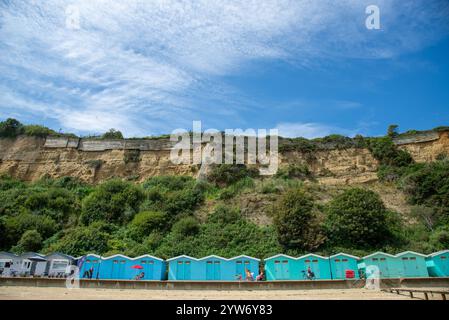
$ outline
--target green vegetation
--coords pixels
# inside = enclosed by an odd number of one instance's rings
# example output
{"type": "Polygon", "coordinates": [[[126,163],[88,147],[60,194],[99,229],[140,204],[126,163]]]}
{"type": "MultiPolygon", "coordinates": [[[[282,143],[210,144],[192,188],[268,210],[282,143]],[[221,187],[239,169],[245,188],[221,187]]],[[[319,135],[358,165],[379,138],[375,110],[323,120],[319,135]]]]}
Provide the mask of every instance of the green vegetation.
{"type": "MultiPolygon", "coordinates": [[[[393,143],[393,137],[401,137],[396,126],[390,126],[387,136],[378,138],[346,137],[337,135],[311,140],[301,138],[281,139],[280,148],[284,151],[296,151],[305,153],[306,163],[284,165],[273,178],[259,177],[257,169],[243,165],[214,165],[207,176],[207,181],[199,181],[187,176],[164,176],[154,177],[142,183],[113,179],[97,185],[90,185],[69,177],[57,179],[44,178],[31,184],[5,176],[0,178],[0,250],[53,252],[59,251],[78,256],[90,252],[104,255],[118,253],[135,256],[147,253],[163,257],[185,254],[196,256],[215,254],[227,257],[246,254],[262,258],[282,252],[296,256],[309,251],[325,254],[341,251],[358,254],[381,250],[393,252],[411,250],[427,253],[449,247],[449,160],[446,154],[439,155],[433,163],[415,164],[412,157],[393,143]],[[320,187],[315,182],[309,161],[315,160],[315,151],[336,148],[354,148],[367,147],[380,164],[378,173],[381,183],[402,190],[412,208],[402,216],[388,209],[378,194],[365,188],[342,187],[326,197],[320,197],[320,187]],[[272,222],[255,224],[248,213],[259,205],[268,209],[272,222]]],[[[40,137],[55,133],[50,129],[38,126],[25,126],[12,118],[0,123],[0,137],[12,138],[22,134],[40,137]]],[[[123,161],[127,163],[139,161],[140,153],[130,150],[125,152],[123,161]]],[[[89,160],[88,165],[96,171],[104,163],[100,160],[89,160]]],[[[100,138],[120,138],[121,132],[111,130],[100,138]]],[[[324,171],[316,175],[329,175],[333,173],[324,171]]]]}
{"type": "Polygon", "coordinates": [[[101,138],[104,139],[124,139],[123,134],[121,132],[117,130],[112,128],[110,130],[103,134],[101,138]]]}
{"type": "Polygon", "coordinates": [[[354,188],[347,190],[340,195],[334,198],[328,205],[326,209],[327,214],[326,219],[327,233],[331,243],[337,246],[360,249],[382,246],[393,239],[388,223],[388,213],[382,201],[378,195],[372,191],[354,188]]]}
{"type": "Polygon", "coordinates": [[[320,225],[314,211],[314,204],[313,199],[308,196],[302,189],[291,189],[284,194],[279,200],[274,207],[274,224],[279,242],[285,249],[295,249],[299,251],[308,251],[317,249],[325,240],[323,235],[320,230],[320,225]]]}

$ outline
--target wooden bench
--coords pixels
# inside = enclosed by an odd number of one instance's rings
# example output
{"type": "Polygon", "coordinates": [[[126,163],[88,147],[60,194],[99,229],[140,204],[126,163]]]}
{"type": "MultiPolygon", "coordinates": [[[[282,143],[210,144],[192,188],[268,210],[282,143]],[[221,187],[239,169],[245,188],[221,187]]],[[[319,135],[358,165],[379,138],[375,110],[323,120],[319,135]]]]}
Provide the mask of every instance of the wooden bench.
{"type": "Polygon", "coordinates": [[[445,295],[449,295],[449,290],[428,289],[419,289],[399,288],[388,288],[390,289],[385,289],[383,290],[392,293],[400,294],[402,292],[408,293],[412,299],[413,297],[414,299],[414,293],[420,293],[424,294],[424,296],[425,300],[429,300],[429,293],[433,295],[437,294],[441,295],[442,299],[443,300],[447,300],[445,295]]]}

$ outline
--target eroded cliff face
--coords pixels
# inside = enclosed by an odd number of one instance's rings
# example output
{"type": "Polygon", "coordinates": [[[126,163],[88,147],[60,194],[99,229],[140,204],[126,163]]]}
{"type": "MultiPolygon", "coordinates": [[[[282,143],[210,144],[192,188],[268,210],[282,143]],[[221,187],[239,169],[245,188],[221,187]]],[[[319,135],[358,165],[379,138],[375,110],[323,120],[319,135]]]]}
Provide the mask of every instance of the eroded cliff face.
{"type": "MultiPolygon", "coordinates": [[[[33,181],[45,176],[54,177],[72,176],[77,177],[86,182],[95,183],[114,177],[126,178],[138,181],[143,181],[150,177],[158,175],[198,175],[198,167],[194,165],[175,165],[170,160],[170,143],[166,140],[151,140],[103,141],[83,139],[53,138],[46,139],[22,136],[15,139],[0,139],[0,175],[5,173],[17,178],[28,181],[33,181]]],[[[294,152],[287,152],[280,155],[280,167],[293,163],[299,163],[306,164],[315,175],[320,183],[327,184],[354,184],[370,182],[377,180],[376,172],[378,163],[367,149],[354,149],[317,151],[311,154],[294,152]]],[[[449,132],[433,132],[395,141],[399,147],[408,151],[417,162],[433,161],[439,154],[449,154],[449,132]]]]}

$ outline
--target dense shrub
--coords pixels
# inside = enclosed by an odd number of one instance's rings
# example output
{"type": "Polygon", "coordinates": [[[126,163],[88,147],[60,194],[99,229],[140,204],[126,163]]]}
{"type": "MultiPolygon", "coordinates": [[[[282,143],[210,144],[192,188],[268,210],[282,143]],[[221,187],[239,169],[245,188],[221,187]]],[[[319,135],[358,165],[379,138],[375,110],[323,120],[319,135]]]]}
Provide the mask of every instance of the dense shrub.
{"type": "Polygon", "coordinates": [[[142,210],[167,212],[170,223],[174,221],[176,217],[182,214],[191,214],[204,200],[204,195],[208,187],[208,186],[203,183],[197,183],[193,178],[185,176],[164,176],[160,177],[155,177],[150,179],[144,183],[144,189],[147,190],[147,199],[142,205],[142,210]]]}
{"type": "Polygon", "coordinates": [[[258,173],[257,169],[253,168],[249,168],[245,165],[241,164],[222,164],[218,165],[213,165],[211,172],[209,172],[207,177],[208,181],[220,186],[227,186],[237,182],[245,178],[252,177],[257,177],[258,173]]]}
{"type": "Polygon", "coordinates": [[[148,211],[144,211],[139,213],[135,215],[132,221],[130,222],[129,227],[133,235],[136,240],[140,240],[151,234],[152,232],[157,231],[164,231],[167,227],[167,216],[165,213],[161,212],[148,211]]]}
{"type": "Polygon", "coordinates": [[[305,179],[309,179],[313,178],[313,174],[312,173],[307,165],[295,164],[291,164],[286,166],[279,169],[278,170],[275,176],[275,177],[287,179],[295,178],[304,180],[305,179]]]}
{"type": "Polygon", "coordinates": [[[102,139],[124,139],[123,134],[119,131],[112,128],[107,132],[102,135],[102,139]]]}
{"type": "Polygon", "coordinates": [[[22,236],[18,243],[18,245],[16,246],[14,251],[19,252],[38,252],[42,247],[42,238],[40,234],[37,230],[27,230],[22,236]]]}
{"type": "Polygon", "coordinates": [[[381,165],[385,165],[389,166],[400,167],[406,166],[413,163],[413,159],[409,153],[403,150],[398,149],[390,137],[386,136],[388,137],[374,138],[367,139],[367,144],[369,149],[374,157],[379,161],[381,165]]]}
{"type": "Polygon", "coordinates": [[[281,196],[274,208],[274,225],[276,229],[279,243],[287,249],[308,250],[315,249],[322,244],[323,239],[320,231],[316,229],[317,221],[314,212],[314,204],[312,199],[301,189],[291,189],[281,196]]]}
{"type": "Polygon", "coordinates": [[[372,191],[355,188],[346,191],[332,200],[327,207],[327,219],[326,223],[328,232],[328,236],[334,246],[335,245],[357,248],[372,248],[383,244],[392,239],[388,226],[388,222],[387,211],[379,195],[372,191]]]}
{"type": "Polygon", "coordinates": [[[56,132],[51,129],[48,128],[40,125],[25,125],[24,128],[23,133],[29,136],[32,136],[44,138],[48,136],[49,135],[56,134],[56,132]]]}
{"type": "Polygon", "coordinates": [[[103,222],[95,222],[88,226],[80,226],[66,231],[64,235],[59,240],[55,242],[46,249],[47,252],[63,252],[74,256],[78,256],[89,253],[105,254],[109,249],[108,241],[111,240],[111,234],[114,229],[114,227],[103,222]]]}
{"type": "Polygon", "coordinates": [[[8,118],[7,120],[0,122],[0,137],[11,138],[15,137],[23,133],[23,125],[18,121],[16,119],[8,118]]]}
{"type": "Polygon", "coordinates": [[[125,182],[120,180],[110,180],[100,185],[82,201],[82,205],[81,220],[84,224],[88,224],[94,221],[105,221],[111,223],[123,224],[131,220],[136,212],[139,210],[139,207],[144,198],[144,193],[141,188],[129,182],[125,182]]]}

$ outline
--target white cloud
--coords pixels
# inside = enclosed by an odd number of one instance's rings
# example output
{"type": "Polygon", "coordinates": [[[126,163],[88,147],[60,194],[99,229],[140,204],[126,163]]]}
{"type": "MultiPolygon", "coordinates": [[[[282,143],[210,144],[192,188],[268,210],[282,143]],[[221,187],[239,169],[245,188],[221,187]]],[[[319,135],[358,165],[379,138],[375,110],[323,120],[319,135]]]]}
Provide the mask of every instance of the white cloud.
{"type": "Polygon", "coordinates": [[[225,75],[238,74],[247,63],[263,59],[284,60],[297,65],[313,65],[324,59],[331,60],[347,57],[378,59],[392,57],[418,49],[436,40],[447,32],[448,4],[438,0],[426,1],[420,0],[405,4],[402,0],[376,0],[381,9],[383,30],[376,33],[364,29],[365,7],[372,0],[324,0],[208,1],[132,0],[128,1],[48,0],[44,1],[20,2],[6,1],[0,3],[0,109],[4,114],[13,109],[31,112],[42,106],[42,113],[59,121],[64,127],[82,132],[103,130],[107,126],[124,130],[126,134],[151,133],[155,130],[170,131],[174,128],[187,125],[193,118],[202,119],[203,112],[210,116],[215,113],[210,106],[220,104],[227,111],[220,113],[220,121],[229,121],[246,102],[237,89],[228,87],[220,78],[225,75]],[[80,15],[80,30],[75,30],[65,27],[67,5],[78,7],[80,15]],[[232,116],[221,118],[226,113],[232,116]]]}
{"type": "Polygon", "coordinates": [[[332,134],[340,134],[348,136],[354,136],[358,131],[353,131],[333,126],[331,126],[319,123],[279,123],[276,127],[279,131],[279,135],[283,137],[287,137],[291,138],[300,137],[311,139],[315,138],[322,137],[332,134]]]}

